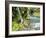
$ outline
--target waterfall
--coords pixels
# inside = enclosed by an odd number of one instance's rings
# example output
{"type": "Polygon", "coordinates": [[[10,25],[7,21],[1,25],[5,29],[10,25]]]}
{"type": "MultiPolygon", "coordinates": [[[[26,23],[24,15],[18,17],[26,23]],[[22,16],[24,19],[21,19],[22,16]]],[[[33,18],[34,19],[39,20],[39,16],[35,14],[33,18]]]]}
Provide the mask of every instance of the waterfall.
{"type": "Polygon", "coordinates": [[[21,25],[23,21],[23,19],[20,12],[19,7],[17,7],[18,12],[21,20],[21,25]]]}

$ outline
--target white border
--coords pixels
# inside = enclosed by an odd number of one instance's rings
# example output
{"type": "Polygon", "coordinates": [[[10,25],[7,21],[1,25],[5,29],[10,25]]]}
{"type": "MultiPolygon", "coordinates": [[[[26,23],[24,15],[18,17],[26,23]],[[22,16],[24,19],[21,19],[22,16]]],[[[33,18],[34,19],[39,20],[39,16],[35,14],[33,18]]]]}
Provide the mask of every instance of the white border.
{"type": "Polygon", "coordinates": [[[9,4],[9,35],[14,35],[25,34],[32,34],[39,33],[43,33],[43,6],[41,5],[31,5],[19,4],[9,4]],[[40,8],[40,30],[34,31],[36,30],[31,31],[33,30],[29,31],[20,31],[14,32],[16,31],[12,32],[12,23],[11,25],[12,21],[12,7],[35,7],[40,8]]]}

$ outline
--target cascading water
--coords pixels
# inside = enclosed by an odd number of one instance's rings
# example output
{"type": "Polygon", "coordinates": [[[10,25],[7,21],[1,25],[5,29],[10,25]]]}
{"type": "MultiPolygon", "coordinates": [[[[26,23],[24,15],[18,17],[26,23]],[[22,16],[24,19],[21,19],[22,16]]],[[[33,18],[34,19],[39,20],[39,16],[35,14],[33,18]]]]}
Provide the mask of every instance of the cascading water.
{"type": "Polygon", "coordinates": [[[17,7],[20,18],[21,22],[22,25],[23,19],[20,12],[19,7],[18,9],[17,7]]]}
{"type": "MultiPolygon", "coordinates": [[[[27,13],[27,17],[29,18],[27,18],[29,22],[28,24],[28,28],[24,28],[24,30],[28,30],[35,29],[38,23],[38,29],[40,24],[39,22],[40,20],[39,21],[40,18],[32,16],[30,16],[29,11],[30,13],[30,8],[28,6],[27,13]]],[[[26,21],[23,19],[20,11],[18,7],[17,9],[20,17],[21,23],[22,24],[24,22],[26,21]]],[[[24,13],[24,12],[23,11],[23,13],[24,13]]]]}

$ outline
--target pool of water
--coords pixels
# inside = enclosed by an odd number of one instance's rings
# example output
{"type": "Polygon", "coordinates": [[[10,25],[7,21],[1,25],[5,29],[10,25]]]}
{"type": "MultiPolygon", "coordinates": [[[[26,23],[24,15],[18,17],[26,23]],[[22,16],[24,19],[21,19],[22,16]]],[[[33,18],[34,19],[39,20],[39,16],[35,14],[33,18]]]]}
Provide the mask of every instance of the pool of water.
{"type": "Polygon", "coordinates": [[[30,22],[30,23],[28,27],[29,28],[24,28],[27,30],[40,30],[40,17],[32,16],[28,19],[30,22]]]}

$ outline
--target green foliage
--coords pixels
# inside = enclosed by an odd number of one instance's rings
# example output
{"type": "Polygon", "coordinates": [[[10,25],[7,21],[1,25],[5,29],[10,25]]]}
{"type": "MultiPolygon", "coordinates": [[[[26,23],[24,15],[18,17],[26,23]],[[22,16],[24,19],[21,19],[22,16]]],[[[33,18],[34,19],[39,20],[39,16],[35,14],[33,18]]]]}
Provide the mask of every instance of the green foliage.
{"type": "Polygon", "coordinates": [[[18,22],[13,21],[12,23],[12,27],[13,29],[11,30],[15,31],[19,31],[23,29],[24,28],[23,24],[18,23],[20,24],[16,23],[18,22]]]}
{"type": "Polygon", "coordinates": [[[29,25],[29,21],[27,21],[28,17],[30,16],[40,16],[40,8],[35,8],[23,7],[12,7],[12,30],[15,31],[20,31],[24,29],[25,28],[29,27],[28,23],[29,25]],[[24,21],[21,21],[21,17],[23,20],[24,21]],[[29,14],[29,16],[27,15],[29,14]],[[28,10],[28,8],[29,8],[29,9],[28,10]],[[28,14],[27,13],[28,11],[28,14]],[[19,13],[20,13],[20,14],[19,15],[19,13]]]}

